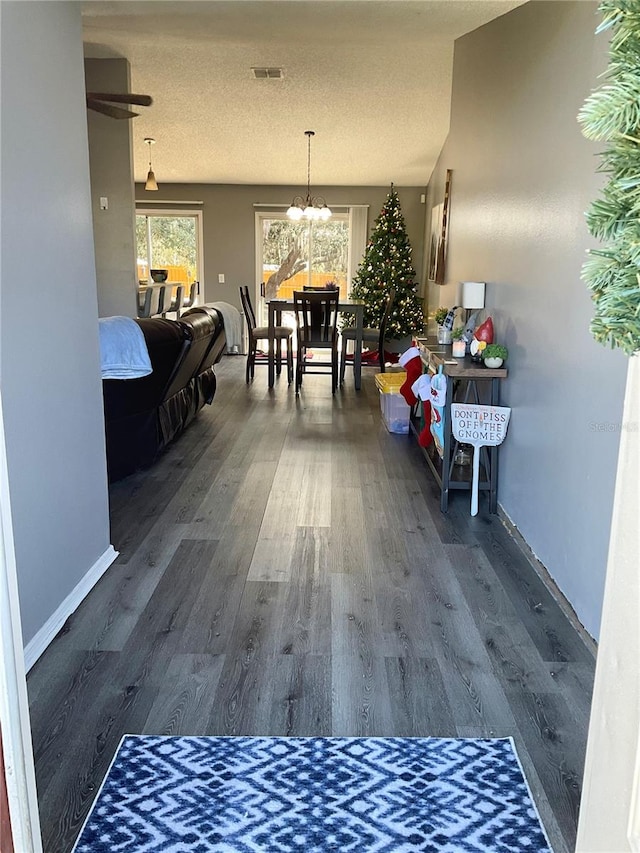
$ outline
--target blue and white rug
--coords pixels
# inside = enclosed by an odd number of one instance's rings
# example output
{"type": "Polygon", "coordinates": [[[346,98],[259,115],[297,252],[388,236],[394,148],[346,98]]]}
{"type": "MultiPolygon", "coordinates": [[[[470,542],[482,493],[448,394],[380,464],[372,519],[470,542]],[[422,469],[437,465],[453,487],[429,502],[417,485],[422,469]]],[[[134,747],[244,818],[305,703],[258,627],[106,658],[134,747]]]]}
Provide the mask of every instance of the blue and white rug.
{"type": "Polygon", "coordinates": [[[175,737],[125,735],[74,849],[75,853],[268,853],[414,853],[549,853],[550,849],[510,739],[364,738],[175,737]]]}

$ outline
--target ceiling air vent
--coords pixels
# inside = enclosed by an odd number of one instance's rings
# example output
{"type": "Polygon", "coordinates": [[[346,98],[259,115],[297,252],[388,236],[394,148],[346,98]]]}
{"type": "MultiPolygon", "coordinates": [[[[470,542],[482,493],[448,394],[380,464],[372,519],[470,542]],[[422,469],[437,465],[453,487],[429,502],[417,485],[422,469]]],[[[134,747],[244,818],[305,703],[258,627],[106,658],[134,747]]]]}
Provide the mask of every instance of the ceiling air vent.
{"type": "Polygon", "coordinates": [[[283,76],[283,69],[279,67],[252,67],[252,72],[255,79],[281,79],[283,76]]]}

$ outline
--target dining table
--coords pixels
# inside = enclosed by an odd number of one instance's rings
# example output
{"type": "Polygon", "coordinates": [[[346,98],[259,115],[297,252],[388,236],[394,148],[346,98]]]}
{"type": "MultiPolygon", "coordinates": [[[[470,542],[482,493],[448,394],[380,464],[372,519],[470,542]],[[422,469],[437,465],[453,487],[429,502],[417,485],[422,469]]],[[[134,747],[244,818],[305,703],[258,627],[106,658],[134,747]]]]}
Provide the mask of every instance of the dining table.
{"type": "MultiPolygon", "coordinates": [[[[355,328],[356,332],[354,358],[354,383],[356,391],[361,389],[362,340],[365,300],[344,297],[339,297],[338,312],[353,315],[355,320],[355,328]]],[[[281,319],[283,312],[291,312],[295,310],[293,297],[288,298],[276,298],[268,300],[268,387],[273,388],[275,380],[275,327],[281,324],[281,319]]]]}

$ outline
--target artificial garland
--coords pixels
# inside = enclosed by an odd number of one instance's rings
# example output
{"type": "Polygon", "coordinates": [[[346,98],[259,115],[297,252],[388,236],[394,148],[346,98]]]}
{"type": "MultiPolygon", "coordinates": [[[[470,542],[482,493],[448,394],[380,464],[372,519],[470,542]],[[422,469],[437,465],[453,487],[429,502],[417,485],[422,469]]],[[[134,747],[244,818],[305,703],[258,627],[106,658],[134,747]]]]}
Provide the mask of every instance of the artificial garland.
{"type": "Polygon", "coordinates": [[[590,250],[588,259],[583,266],[582,276],[591,291],[595,312],[590,328],[595,340],[622,349],[628,356],[640,351],[640,0],[603,0],[599,6],[603,18],[595,33],[611,30],[610,57],[604,83],[587,98],[578,116],[584,136],[589,139],[608,142],[598,170],[610,174],[600,198],[592,203],[587,213],[587,224],[591,234],[605,244],[602,248],[590,250]]]}

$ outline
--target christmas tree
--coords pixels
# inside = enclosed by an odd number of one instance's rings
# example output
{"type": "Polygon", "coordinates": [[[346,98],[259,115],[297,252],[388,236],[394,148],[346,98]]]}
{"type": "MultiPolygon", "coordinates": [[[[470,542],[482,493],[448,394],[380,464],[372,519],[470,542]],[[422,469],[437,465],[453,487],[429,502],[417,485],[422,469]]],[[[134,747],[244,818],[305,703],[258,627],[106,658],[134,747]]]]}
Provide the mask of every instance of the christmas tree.
{"type": "Polygon", "coordinates": [[[398,196],[392,184],[390,192],[375,223],[362,260],[353,279],[351,297],[365,300],[364,325],[373,328],[379,327],[389,291],[395,288],[395,298],[387,328],[386,339],[401,339],[423,330],[423,320],[422,304],[417,294],[416,274],[411,264],[411,249],[398,196]]]}

